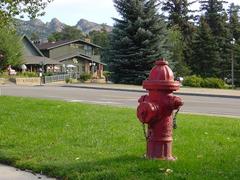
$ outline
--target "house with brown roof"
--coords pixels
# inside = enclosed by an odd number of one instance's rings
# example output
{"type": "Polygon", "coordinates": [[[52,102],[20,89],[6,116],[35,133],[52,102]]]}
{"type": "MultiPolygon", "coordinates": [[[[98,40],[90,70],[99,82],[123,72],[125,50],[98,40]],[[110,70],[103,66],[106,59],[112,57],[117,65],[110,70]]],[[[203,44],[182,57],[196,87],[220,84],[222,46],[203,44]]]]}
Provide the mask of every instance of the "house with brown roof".
{"type": "Polygon", "coordinates": [[[51,42],[40,44],[38,47],[43,54],[47,57],[59,62],[63,64],[62,71],[64,72],[68,71],[80,74],[85,73],[90,73],[96,78],[103,78],[103,69],[105,64],[101,62],[100,54],[101,48],[101,47],[95,44],[86,41],[80,40],[73,40],[71,41],[67,40],[63,40],[61,41],[55,42],[51,42]]]}
{"type": "Polygon", "coordinates": [[[28,70],[37,72],[40,69],[38,68],[42,68],[45,70],[44,72],[50,71],[51,68],[49,67],[52,67],[52,71],[59,69],[61,65],[62,67],[62,63],[53,59],[47,57],[43,55],[43,54],[35,45],[25,34],[22,38],[23,48],[23,61],[25,65],[26,65],[28,70]]]}

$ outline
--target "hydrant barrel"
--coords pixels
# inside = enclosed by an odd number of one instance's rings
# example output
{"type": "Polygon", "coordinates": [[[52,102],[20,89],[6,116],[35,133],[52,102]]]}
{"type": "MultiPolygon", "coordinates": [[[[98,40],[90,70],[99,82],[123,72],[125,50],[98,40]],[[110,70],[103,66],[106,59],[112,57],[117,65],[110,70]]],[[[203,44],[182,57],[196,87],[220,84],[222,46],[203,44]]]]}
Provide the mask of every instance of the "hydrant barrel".
{"type": "Polygon", "coordinates": [[[137,116],[141,123],[144,123],[148,125],[147,138],[147,150],[146,154],[147,158],[152,159],[173,160],[177,159],[172,155],[172,145],[173,137],[172,139],[173,120],[173,116],[172,118],[173,111],[178,109],[184,104],[181,98],[172,94],[174,91],[178,90],[180,86],[179,82],[174,81],[174,76],[172,70],[168,67],[168,62],[163,59],[158,60],[160,61],[156,61],[155,65],[151,71],[149,76],[147,80],[143,81],[143,88],[147,89],[150,94],[142,96],[138,101],[139,103],[137,110],[137,116]]]}

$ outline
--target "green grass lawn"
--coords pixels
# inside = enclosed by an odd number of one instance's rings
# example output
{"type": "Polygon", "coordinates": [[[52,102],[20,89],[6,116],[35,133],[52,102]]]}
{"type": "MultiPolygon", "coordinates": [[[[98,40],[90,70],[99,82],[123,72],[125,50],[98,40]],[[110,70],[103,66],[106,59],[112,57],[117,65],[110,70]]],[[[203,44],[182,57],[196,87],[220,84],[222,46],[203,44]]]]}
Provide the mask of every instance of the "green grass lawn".
{"type": "Polygon", "coordinates": [[[186,115],[180,114],[178,120],[178,129],[174,131],[173,153],[179,159],[175,162],[170,162],[144,159],[145,145],[141,124],[138,121],[135,114],[135,109],[73,103],[25,98],[5,97],[0,95],[0,162],[18,167],[24,169],[30,169],[36,172],[41,172],[48,175],[65,179],[148,179],[197,179],[201,180],[206,179],[240,179],[240,119],[191,115],[186,115]]]}

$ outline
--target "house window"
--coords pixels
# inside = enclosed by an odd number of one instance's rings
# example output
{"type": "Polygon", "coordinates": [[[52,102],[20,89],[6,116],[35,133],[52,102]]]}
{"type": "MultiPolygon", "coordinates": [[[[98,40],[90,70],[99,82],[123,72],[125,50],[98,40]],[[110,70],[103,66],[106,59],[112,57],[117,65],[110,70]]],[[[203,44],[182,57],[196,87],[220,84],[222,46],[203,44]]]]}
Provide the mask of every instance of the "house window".
{"type": "Polygon", "coordinates": [[[88,56],[92,56],[92,47],[87,45],[85,45],[84,48],[85,54],[88,56]]]}
{"type": "Polygon", "coordinates": [[[96,48],[94,50],[94,55],[100,55],[100,49],[96,48]]]}

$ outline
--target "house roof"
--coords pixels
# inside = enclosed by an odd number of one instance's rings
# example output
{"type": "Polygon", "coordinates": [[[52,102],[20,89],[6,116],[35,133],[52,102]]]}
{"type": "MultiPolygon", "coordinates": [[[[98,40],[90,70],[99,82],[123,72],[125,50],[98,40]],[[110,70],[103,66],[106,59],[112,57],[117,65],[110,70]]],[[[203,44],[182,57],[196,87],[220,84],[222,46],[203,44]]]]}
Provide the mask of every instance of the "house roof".
{"type": "Polygon", "coordinates": [[[40,51],[38,47],[36,47],[36,46],[25,34],[24,36],[23,34],[22,39],[26,39],[28,42],[39,55],[40,56],[44,57],[44,56],[41,51],[40,51]]]}
{"type": "Polygon", "coordinates": [[[41,50],[49,50],[62,46],[67,45],[72,43],[81,42],[81,43],[89,45],[94,47],[101,48],[101,47],[95,44],[84,41],[80,39],[78,40],[64,40],[53,42],[44,43],[39,45],[38,48],[41,50]]]}
{"type": "Polygon", "coordinates": [[[39,65],[43,63],[45,65],[53,65],[51,64],[57,65],[64,64],[60,62],[46,57],[36,56],[24,56],[24,63],[28,65],[33,64],[39,64],[39,65]]]}
{"type": "Polygon", "coordinates": [[[59,59],[57,59],[61,62],[66,60],[69,59],[76,57],[79,57],[89,61],[104,65],[106,65],[106,64],[92,59],[86,56],[79,54],[74,54],[72,55],[63,57],[59,59]]]}

